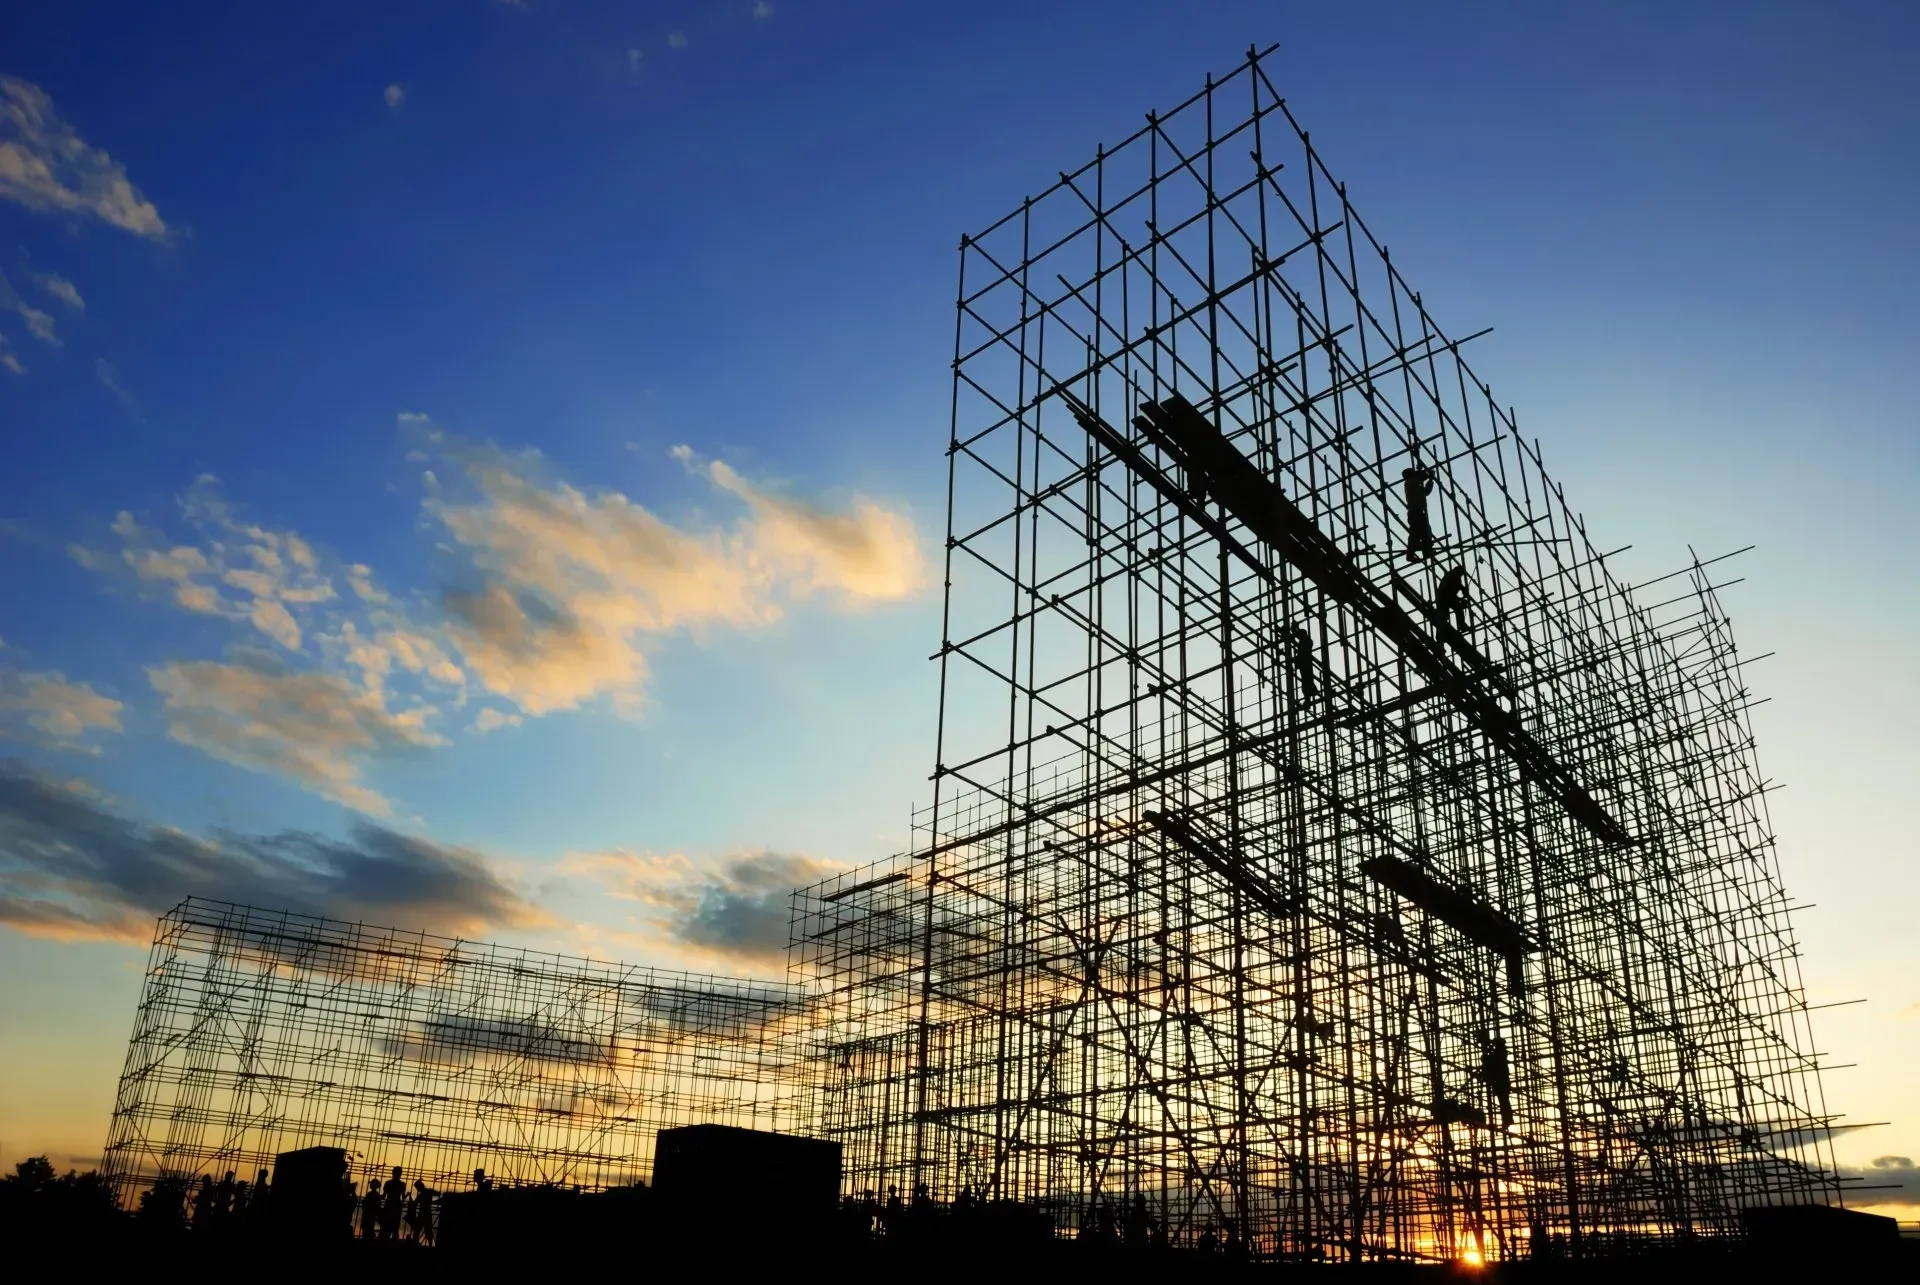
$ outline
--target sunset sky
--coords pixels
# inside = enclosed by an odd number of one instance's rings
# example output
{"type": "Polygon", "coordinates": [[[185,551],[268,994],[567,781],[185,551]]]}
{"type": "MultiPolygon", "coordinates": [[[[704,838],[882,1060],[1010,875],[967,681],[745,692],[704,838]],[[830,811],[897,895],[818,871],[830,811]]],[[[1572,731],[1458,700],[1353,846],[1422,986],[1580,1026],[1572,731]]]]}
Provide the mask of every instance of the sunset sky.
{"type": "Polygon", "coordinates": [[[1861,1124],[1837,1145],[1882,1201],[1920,1204],[1920,852],[1920,613],[1911,547],[1920,513],[1919,11],[1901,2],[1519,5],[770,0],[115,4],[76,0],[0,11],[0,981],[0,1165],[37,1152],[83,1167],[101,1148],[153,916],[193,893],[726,973],[777,974],[791,886],[901,849],[931,766],[956,242],[1259,45],[1282,43],[1271,73],[1365,217],[1450,331],[1495,327],[1475,356],[1597,534],[1637,579],[1752,543],[1726,596],[1764,704],[1755,714],[1788,886],[1797,901],[1811,1002],[1866,1001],[1818,1014],[1830,1108],[1861,1124]]]}

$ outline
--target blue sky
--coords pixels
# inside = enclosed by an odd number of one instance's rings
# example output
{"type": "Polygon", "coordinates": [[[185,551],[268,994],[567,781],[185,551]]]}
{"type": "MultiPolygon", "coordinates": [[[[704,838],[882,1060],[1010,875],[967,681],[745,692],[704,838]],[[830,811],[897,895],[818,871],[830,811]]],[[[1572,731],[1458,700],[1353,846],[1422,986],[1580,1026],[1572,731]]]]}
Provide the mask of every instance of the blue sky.
{"type": "MultiPolygon", "coordinates": [[[[41,810],[79,798],[123,846],[176,827],[208,850],[179,859],[276,871],[272,836],[308,831],[342,844],[324,863],[404,840],[417,860],[466,878],[464,900],[419,911],[617,954],[760,967],[738,919],[801,873],[898,849],[930,768],[947,391],[956,242],[1257,43],[1282,42],[1277,78],[1366,218],[1453,332],[1495,326],[1476,357],[1609,547],[1631,541],[1630,575],[1753,543],[1730,601],[1769,703],[1758,717],[1790,888],[1819,907],[1801,919],[1815,1001],[1868,997],[1822,1021],[1835,1110],[1894,1124],[1843,1139],[1852,1160],[1920,1152],[1920,1103],[1900,1070],[1920,1057],[1915,848],[1902,808],[1920,761],[1914,579],[1906,547],[1920,465],[1912,366],[1920,329],[1914,12],[1899,3],[1651,5],[889,4],[823,0],[164,6],[73,2],[0,14],[0,148],[0,362],[0,712],[17,804],[41,810]],[[486,609],[558,600],[596,626],[577,639],[486,609]],[[425,639],[459,675],[441,682],[425,639]]],[[[0,995],[0,1155],[98,1148],[135,988],[127,932],[151,907],[105,874],[56,898],[77,917],[0,926],[0,967],[61,980],[0,995]]],[[[41,896],[0,865],[8,906],[41,896]]]]}

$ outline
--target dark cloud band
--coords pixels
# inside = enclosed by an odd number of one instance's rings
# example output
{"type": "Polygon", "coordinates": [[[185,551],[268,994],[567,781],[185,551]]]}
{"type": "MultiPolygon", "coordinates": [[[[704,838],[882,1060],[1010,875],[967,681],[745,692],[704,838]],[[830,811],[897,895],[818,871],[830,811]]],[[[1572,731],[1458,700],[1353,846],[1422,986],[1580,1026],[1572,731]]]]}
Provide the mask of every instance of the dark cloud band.
{"type": "Polygon", "coordinates": [[[216,831],[203,838],[127,817],[81,783],[58,781],[13,762],[0,762],[0,922],[40,935],[145,939],[155,916],[191,895],[353,919],[393,920],[426,930],[468,934],[496,927],[535,924],[541,914],[501,879],[483,854],[362,822],[338,839],[293,830],[265,836],[216,831]]]}

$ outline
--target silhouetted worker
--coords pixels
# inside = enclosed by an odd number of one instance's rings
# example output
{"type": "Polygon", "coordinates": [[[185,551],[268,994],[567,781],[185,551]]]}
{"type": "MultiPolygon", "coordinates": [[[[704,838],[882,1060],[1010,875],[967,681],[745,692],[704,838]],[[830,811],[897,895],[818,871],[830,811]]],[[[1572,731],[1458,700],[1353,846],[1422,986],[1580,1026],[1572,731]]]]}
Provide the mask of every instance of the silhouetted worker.
{"type": "Polygon", "coordinates": [[[1312,639],[1304,627],[1291,625],[1286,632],[1291,662],[1305,699],[1312,700],[1317,698],[1317,681],[1315,675],[1315,651],[1312,639]]]}
{"type": "Polygon", "coordinates": [[[1436,484],[1431,471],[1417,463],[1402,472],[1408,534],[1406,554],[1410,560],[1421,561],[1430,556],[1434,543],[1428,510],[1428,497],[1436,484]]]}
{"type": "Polygon", "coordinates": [[[1144,1248],[1149,1244],[1151,1235],[1151,1221],[1144,1194],[1136,1190],[1128,1207],[1124,1232],[1124,1238],[1127,1245],[1134,1248],[1144,1248]]]}
{"type": "Polygon", "coordinates": [[[1455,565],[1444,574],[1438,588],[1435,601],[1435,610],[1441,621],[1453,624],[1456,628],[1465,629],[1469,603],[1466,585],[1466,572],[1463,566],[1455,565]]]}
{"type": "Polygon", "coordinates": [[[1198,1242],[1198,1250],[1203,1255],[1210,1256],[1216,1252],[1218,1244],[1215,1228],[1212,1223],[1208,1223],[1204,1228],[1198,1242]]]}
{"type": "Polygon", "coordinates": [[[202,1174],[194,1194],[192,1212],[192,1228],[197,1232],[205,1232],[210,1230],[214,1218],[215,1192],[211,1175],[202,1174]]]}
{"type": "Polygon", "coordinates": [[[380,1187],[378,1178],[368,1178],[366,1191],[360,1200],[360,1235],[363,1240],[375,1240],[379,1234],[381,1199],[380,1187]]]}
{"type": "Polygon", "coordinates": [[[476,1192],[484,1193],[492,1191],[492,1183],[483,1168],[475,1168],[473,1175],[474,1188],[476,1192]]]}
{"type": "Polygon", "coordinates": [[[349,1174],[343,1178],[340,1194],[340,1207],[344,1213],[344,1223],[348,1238],[353,1237],[355,1218],[359,1203],[359,1194],[358,1185],[349,1174]]]}
{"type": "Polygon", "coordinates": [[[400,1166],[394,1166],[384,1188],[381,1216],[383,1239],[398,1240],[402,1227],[407,1191],[400,1166]]]}
{"type": "Polygon", "coordinates": [[[897,1186],[890,1185],[887,1189],[888,1197],[881,1219],[883,1232],[890,1235],[897,1234],[903,1224],[904,1208],[897,1186]]]}
{"type": "Polygon", "coordinates": [[[270,1193],[269,1172],[267,1168],[260,1168],[257,1173],[248,1204],[249,1216],[252,1221],[258,1222],[265,1216],[266,1210],[265,1206],[270,1193]]]}
{"type": "Polygon", "coordinates": [[[1503,1126],[1512,1127],[1511,1086],[1507,1044],[1504,1038],[1496,1035],[1487,1041],[1483,1049],[1483,1078],[1498,1103],[1503,1126]]]}

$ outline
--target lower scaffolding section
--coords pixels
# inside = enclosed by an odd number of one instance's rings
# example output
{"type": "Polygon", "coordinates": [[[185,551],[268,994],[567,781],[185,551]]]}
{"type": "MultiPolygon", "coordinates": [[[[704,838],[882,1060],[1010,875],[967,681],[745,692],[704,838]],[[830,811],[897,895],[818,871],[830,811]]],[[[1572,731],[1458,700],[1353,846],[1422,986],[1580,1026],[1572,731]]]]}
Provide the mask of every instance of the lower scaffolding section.
{"type": "Polygon", "coordinates": [[[282,1153],[310,1147],[340,1148],[351,1158],[353,1182],[384,1184],[395,1169],[435,1190],[461,1190],[482,1170],[493,1183],[611,1188],[650,1178],[656,1129],[695,1122],[778,1129],[804,1123],[791,1051],[805,996],[789,986],[598,962],[194,898],[159,920],[102,1164],[123,1207],[132,1208],[155,1182],[256,1183],[282,1153]]]}

